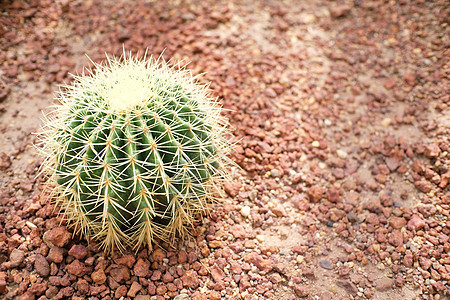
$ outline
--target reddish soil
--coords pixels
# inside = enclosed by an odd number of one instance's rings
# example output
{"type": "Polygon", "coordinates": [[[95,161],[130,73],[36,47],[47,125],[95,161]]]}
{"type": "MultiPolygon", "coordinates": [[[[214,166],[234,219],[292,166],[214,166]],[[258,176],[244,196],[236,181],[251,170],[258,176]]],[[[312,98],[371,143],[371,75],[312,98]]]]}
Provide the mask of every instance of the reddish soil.
{"type": "Polygon", "coordinates": [[[450,296],[450,194],[449,133],[450,129],[449,88],[449,3],[445,1],[291,1],[133,1],[37,1],[3,1],[0,6],[0,298],[5,299],[289,299],[443,299],[450,296]],[[152,251],[106,256],[95,245],[75,236],[57,218],[47,198],[41,195],[44,178],[37,175],[40,164],[34,133],[40,129],[42,112],[48,110],[58,85],[71,80],[69,72],[76,73],[89,63],[85,53],[95,61],[103,60],[105,52],[120,56],[123,44],[127,50],[144,52],[187,61],[195,74],[206,73],[200,80],[207,82],[223,104],[238,141],[231,158],[242,168],[232,171],[232,182],[226,186],[227,198],[212,209],[210,218],[192,231],[192,238],[173,249],[164,244],[152,251]]]}

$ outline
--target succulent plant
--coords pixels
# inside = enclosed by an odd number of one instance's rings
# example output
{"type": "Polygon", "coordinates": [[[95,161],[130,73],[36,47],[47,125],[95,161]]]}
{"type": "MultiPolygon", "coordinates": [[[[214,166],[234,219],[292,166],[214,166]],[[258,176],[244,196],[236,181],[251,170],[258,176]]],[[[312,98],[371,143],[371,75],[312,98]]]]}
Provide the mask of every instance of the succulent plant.
{"type": "Polygon", "coordinates": [[[152,246],[158,240],[173,242],[177,236],[184,237],[193,224],[220,194],[223,181],[227,178],[227,169],[231,162],[227,155],[230,148],[228,124],[226,119],[221,116],[221,107],[215,98],[211,98],[208,87],[199,83],[188,70],[177,65],[171,67],[164,60],[151,57],[138,59],[130,54],[117,58],[107,56],[107,63],[93,65],[93,69],[74,77],[73,83],[62,87],[58,96],[59,104],[46,116],[42,133],[44,160],[43,169],[48,175],[48,185],[64,219],[84,236],[94,238],[106,252],[116,249],[120,251],[130,247],[137,249],[142,245],[152,246]]]}

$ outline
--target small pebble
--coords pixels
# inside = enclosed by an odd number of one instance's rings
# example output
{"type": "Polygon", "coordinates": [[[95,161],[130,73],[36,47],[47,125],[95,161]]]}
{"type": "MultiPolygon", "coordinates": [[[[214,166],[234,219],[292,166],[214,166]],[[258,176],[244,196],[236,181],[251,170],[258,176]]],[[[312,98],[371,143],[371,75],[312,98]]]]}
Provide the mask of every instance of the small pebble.
{"type": "Polygon", "coordinates": [[[242,216],[246,218],[249,216],[250,216],[251,208],[248,206],[243,206],[240,211],[242,216]]]}
{"type": "Polygon", "coordinates": [[[342,159],[346,159],[348,154],[344,151],[340,149],[339,148],[336,152],[337,156],[342,159]]]}
{"type": "Polygon", "coordinates": [[[29,221],[27,221],[26,224],[30,229],[37,228],[37,226],[31,222],[29,221]]]}
{"type": "Polygon", "coordinates": [[[321,260],[320,262],[320,266],[325,269],[331,270],[333,269],[333,265],[330,261],[326,260],[321,260]]]}
{"type": "Polygon", "coordinates": [[[390,126],[390,125],[392,121],[390,118],[384,118],[381,123],[382,125],[382,126],[386,127],[390,126]]]}

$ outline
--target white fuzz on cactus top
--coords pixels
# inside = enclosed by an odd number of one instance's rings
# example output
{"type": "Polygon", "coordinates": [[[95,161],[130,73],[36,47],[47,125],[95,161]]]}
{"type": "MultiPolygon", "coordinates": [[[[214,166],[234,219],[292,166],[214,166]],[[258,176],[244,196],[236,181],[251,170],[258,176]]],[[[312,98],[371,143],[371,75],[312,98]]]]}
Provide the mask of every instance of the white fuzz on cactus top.
{"type": "Polygon", "coordinates": [[[149,101],[157,101],[157,96],[160,91],[177,84],[182,85],[183,90],[192,93],[200,93],[197,99],[204,99],[206,103],[210,108],[214,108],[217,103],[210,103],[215,101],[207,96],[207,86],[199,86],[195,77],[192,76],[189,70],[182,68],[177,65],[170,67],[161,59],[156,60],[151,56],[148,60],[145,54],[142,60],[132,56],[131,52],[127,57],[125,53],[120,59],[107,57],[107,64],[99,64],[92,61],[94,73],[90,70],[86,70],[90,76],[83,74],[80,76],[73,76],[75,80],[74,86],[64,86],[69,91],[69,95],[63,95],[59,98],[63,102],[78,96],[77,93],[83,93],[88,90],[97,93],[112,112],[116,111],[121,112],[132,109],[137,106],[145,107],[149,101]]]}

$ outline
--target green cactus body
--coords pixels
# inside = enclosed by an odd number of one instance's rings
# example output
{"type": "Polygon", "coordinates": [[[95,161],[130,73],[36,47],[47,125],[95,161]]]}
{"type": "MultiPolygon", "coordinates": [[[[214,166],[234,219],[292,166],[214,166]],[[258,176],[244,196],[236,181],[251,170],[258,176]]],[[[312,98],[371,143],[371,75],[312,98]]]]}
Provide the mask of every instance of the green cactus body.
{"type": "Polygon", "coordinates": [[[230,147],[226,120],[220,116],[221,107],[209,95],[206,87],[197,83],[185,69],[170,68],[162,61],[130,58],[109,59],[106,66],[95,64],[95,71],[86,76],[77,76],[72,86],[66,86],[59,98],[61,103],[46,121],[46,127],[43,152],[46,156],[44,167],[50,175],[49,186],[53,187],[62,215],[82,233],[99,241],[101,247],[107,251],[117,248],[121,251],[130,246],[135,247],[145,244],[150,247],[158,239],[172,241],[177,234],[183,236],[196,218],[206,210],[226,177],[226,169],[230,162],[226,155],[230,147]]]}

